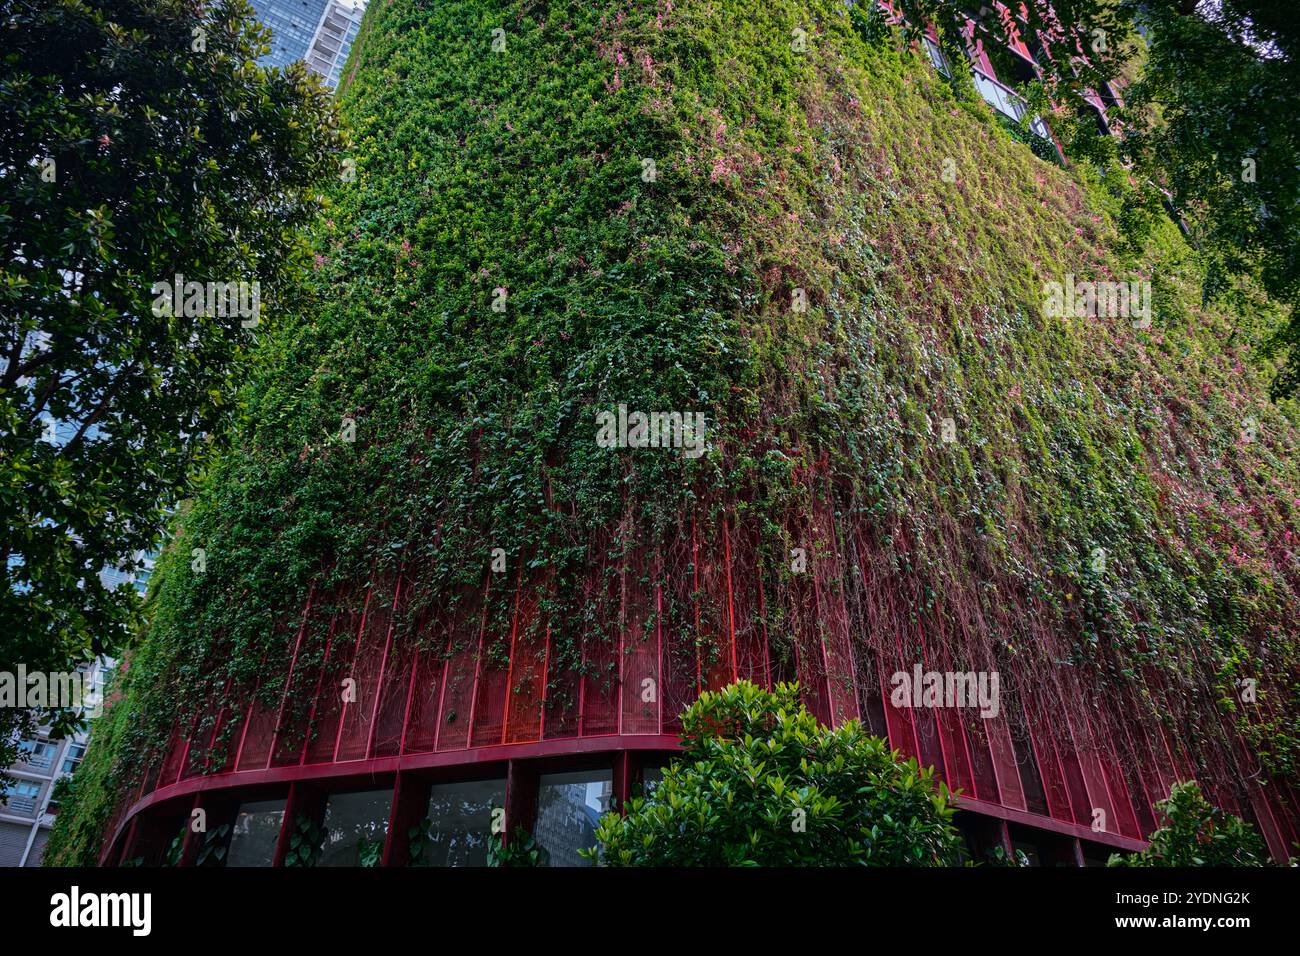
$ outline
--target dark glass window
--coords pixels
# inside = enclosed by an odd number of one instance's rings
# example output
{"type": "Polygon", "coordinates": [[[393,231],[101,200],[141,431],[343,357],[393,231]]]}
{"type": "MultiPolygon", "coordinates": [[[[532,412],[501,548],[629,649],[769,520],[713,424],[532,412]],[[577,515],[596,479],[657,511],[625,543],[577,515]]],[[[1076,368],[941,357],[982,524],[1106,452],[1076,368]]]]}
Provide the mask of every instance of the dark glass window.
{"type": "Polygon", "coordinates": [[[387,832],[392,799],[392,789],[330,794],[327,802],[323,826],[325,833],[323,847],[317,865],[323,867],[378,866],[380,861],[387,832]]]}
{"type": "Polygon", "coordinates": [[[505,780],[491,780],[432,785],[425,827],[427,834],[421,860],[431,866],[485,866],[487,861],[488,839],[492,835],[494,811],[503,810],[505,802],[505,780]]]}
{"type": "Polygon", "coordinates": [[[540,779],[537,817],[534,833],[537,842],[549,852],[551,866],[589,866],[590,862],[579,856],[579,850],[591,848],[595,843],[594,831],[599,818],[611,809],[612,773],[609,769],[568,773],[542,775],[540,779]]]}
{"type": "Polygon", "coordinates": [[[650,766],[643,768],[642,772],[641,795],[648,797],[652,795],[663,777],[664,768],[660,766],[650,766]]]}
{"type": "Polygon", "coordinates": [[[273,864],[275,852],[285,812],[285,798],[241,804],[233,826],[230,845],[225,862],[228,867],[268,867],[273,864]]]}

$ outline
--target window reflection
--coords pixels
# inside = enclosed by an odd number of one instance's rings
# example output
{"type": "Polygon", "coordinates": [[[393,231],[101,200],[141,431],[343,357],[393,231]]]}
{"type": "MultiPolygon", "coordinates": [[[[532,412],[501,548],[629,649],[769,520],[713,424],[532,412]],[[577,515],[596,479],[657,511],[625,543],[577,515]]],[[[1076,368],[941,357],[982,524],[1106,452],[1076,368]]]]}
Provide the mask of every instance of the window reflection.
{"type": "Polygon", "coordinates": [[[378,866],[386,837],[392,798],[392,789],[331,794],[327,802],[324,821],[325,836],[322,852],[317,865],[324,867],[378,866]]]}
{"type": "Polygon", "coordinates": [[[538,843],[550,852],[550,866],[589,866],[591,862],[579,856],[579,850],[591,848],[595,842],[595,828],[601,816],[611,810],[612,772],[608,770],[541,775],[537,815],[534,835],[538,843]]]}
{"type": "Polygon", "coordinates": [[[503,808],[505,803],[505,780],[488,780],[433,785],[431,789],[426,821],[423,851],[418,855],[421,863],[432,866],[485,866],[487,861],[488,840],[491,835],[493,810],[503,808]]]}
{"type": "Polygon", "coordinates": [[[283,821],[286,801],[282,798],[241,804],[233,826],[230,846],[226,859],[226,867],[268,867],[273,864],[275,851],[283,821]]]}

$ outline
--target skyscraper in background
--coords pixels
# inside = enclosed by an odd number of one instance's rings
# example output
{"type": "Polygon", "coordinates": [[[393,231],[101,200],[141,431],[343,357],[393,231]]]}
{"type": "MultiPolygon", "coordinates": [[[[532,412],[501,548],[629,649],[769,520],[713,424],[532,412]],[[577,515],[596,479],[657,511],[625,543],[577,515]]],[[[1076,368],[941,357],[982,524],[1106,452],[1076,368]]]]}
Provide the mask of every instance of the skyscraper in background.
{"type": "MultiPolygon", "coordinates": [[[[7,795],[0,795],[0,866],[40,866],[47,834],[59,807],[55,784],[72,773],[86,751],[88,727],[62,739],[53,735],[50,725],[42,725],[20,742],[19,760],[6,771],[13,781],[7,795]]],[[[266,66],[285,67],[300,59],[332,89],[336,87],[366,7],[366,0],[251,0],[258,20],[272,31],[271,51],[260,61],[266,66]]],[[[157,556],[157,551],[135,553],[123,568],[105,567],[99,575],[106,588],[130,586],[144,594],[157,556]]],[[[76,432],[77,423],[47,420],[48,440],[59,445],[69,441],[76,432]]],[[[117,661],[102,656],[81,666],[88,678],[100,679],[112,671],[117,661]]],[[[21,559],[11,555],[10,563],[21,559]]]]}
{"type": "MultiPolygon", "coordinates": [[[[11,780],[7,795],[0,802],[0,867],[33,867],[41,864],[45,844],[59,808],[59,782],[75,771],[87,749],[89,727],[83,723],[81,728],[68,737],[56,737],[48,724],[39,727],[19,742],[18,761],[6,770],[11,780]]],[[[112,658],[101,656],[78,667],[88,687],[98,689],[117,664],[112,658]]],[[[153,563],[150,557],[144,576],[124,575],[121,580],[133,584],[141,590],[153,563]]],[[[86,704],[91,706],[102,697],[91,697],[86,704]]]]}
{"type": "Polygon", "coordinates": [[[309,68],[321,76],[331,90],[336,87],[366,6],[365,0],[251,0],[258,20],[272,31],[272,49],[262,60],[263,65],[284,67],[298,60],[305,60],[309,68]]]}
{"type": "Polygon", "coordinates": [[[336,88],[344,65],[347,60],[351,45],[357,34],[365,9],[365,0],[329,0],[309,46],[305,57],[308,67],[322,77],[327,85],[332,89],[336,88]]]}

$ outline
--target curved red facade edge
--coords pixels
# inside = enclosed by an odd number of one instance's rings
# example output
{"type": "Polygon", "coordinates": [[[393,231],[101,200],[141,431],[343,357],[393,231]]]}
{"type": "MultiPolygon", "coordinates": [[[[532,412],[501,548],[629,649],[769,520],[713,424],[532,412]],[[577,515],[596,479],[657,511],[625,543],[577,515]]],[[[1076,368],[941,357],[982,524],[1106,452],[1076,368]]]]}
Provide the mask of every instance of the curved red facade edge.
{"type": "MultiPolygon", "coordinates": [[[[1192,778],[1190,754],[1157,722],[1141,722],[1122,700],[1100,705],[1067,667],[1049,692],[1020,690],[991,714],[965,707],[907,707],[890,698],[896,674],[945,667],[918,629],[916,651],[905,655],[900,638],[877,647],[863,639],[872,621],[869,601],[845,599],[845,580],[859,572],[828,547],[781,599],[794,636],[783,651],[769,641],[765,590],[752,540],[733,548],[734,529],[725,517],[707,534],[691,522],[689,560],[675,564],[643,552],[616,566],[595,544],[589,585],[599,632],[581,636],[581,660],[562,660],[543,606],[544,586],[493,590],[493,578],[449,620],[417,621],[418,642],[396,625],[411,581],[372,579],[362,599],[350,603],[309,599],[286,649],[290,666],[276,705],[217,700],[194,723],[203,733],[176,730],[166,756],[154,764],[112,824],[103,862],[133,859],[133,846],[159,841],[152,819],[274,791],[309,805],[324,793],[372,780],[394,785],[393,821],[401,823],[414,813],[411,794],[432,779],[454,779],[491,766],[525,782],[506,798],[514,822],[529,820],[528,791],[540,770],[600,764],[614,773],[613,796],[623,800],[644,766],[663,762],[677,746],[678,715],[701,692],[744,678],[761,685],[798,679],[808,708],[826,724],[858,719],[903,754],[935,767],[967,811],[994,826],[989,845],[1008,845],[1007,825],[1121,849],[1135,849],[1156,826],[1153,808],[1176,780],[1192,778]],[[487,608],[493,600],[510,602],[494,634],[487,608]],[[670,594],[687,629],[664,612],[670,594]],[[232,743],[218,758],[209,748],[220,737],[232,743]]],[[[1255,822],[1278,859],[1295,839],[1294,795],[1243,778],[1236,793],[1208,784],[1214,802],[1255,822]]],[[[836,527],[828,514],[815,516],[823,530],[836,527]]],[[[1082,859],[1077,847],[1053,854],[1082,859]]]]}

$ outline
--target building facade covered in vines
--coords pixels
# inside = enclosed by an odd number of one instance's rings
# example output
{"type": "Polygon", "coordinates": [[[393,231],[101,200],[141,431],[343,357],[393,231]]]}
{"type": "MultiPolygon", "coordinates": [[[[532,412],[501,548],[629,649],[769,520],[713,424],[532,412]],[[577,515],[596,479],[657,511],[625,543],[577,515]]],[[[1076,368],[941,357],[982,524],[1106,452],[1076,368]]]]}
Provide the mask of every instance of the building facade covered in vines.
{"type": "MultiPolygon", "coordinates": [[[[301,826],[323,825],[322,863],[482,864],[491,839],[522,826],[560,863],[578,863],[598,817],[652,784],[677,747],[681,713],[701,691],[737,681],[798,682],[805,704],[825,723],[859,720],[955,789],[971,856],[1021,848],[1035,863],[1083,865],[1142,845],[1173,782],[1195,778],[1216,804],[1248,819],[1284,858],[1300,824],[1290,735],[1300,604],[1295,426],[1266,399],[1267,370],[1217,337],[1244,318],[1202,303],[1183,237],[1169,221],[1138,251],[1118,242],[1111,188],[1061,163],[1050,116],[1033,114],[1015,90],[1036,70],[1031,48],[989,50],[973,25],[968,42],[977,97],[958,96],[938,44],[909,45],[889,26],[891,10],[836,2],[636,0],[618,4],[391,0],[370,5],[337,96],[353,132],[352,162],[314,236],[316,268],[294,311],[271,322],[231,446],[205,478],[157,569],[149,629],[130,653],[50,849],[57,862],[285,865],[301,826]],[[1051,283],[1137,283],[1151,297],[1145,314],[1057,314],[1043,303],[1051,283]]],[[[1099,125],[1121,90],[1092,95],[1099,125]]]]}

